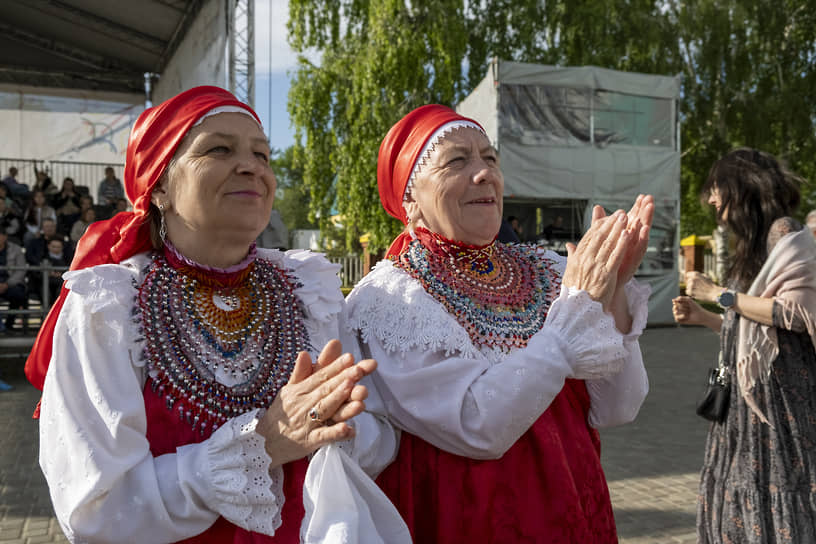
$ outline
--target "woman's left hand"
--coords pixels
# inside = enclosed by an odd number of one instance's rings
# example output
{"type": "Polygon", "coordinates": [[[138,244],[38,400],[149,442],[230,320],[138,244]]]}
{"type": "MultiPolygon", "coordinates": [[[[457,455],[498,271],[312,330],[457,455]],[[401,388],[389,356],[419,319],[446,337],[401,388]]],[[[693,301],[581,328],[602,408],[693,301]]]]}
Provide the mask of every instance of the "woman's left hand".
{"type": "MultiPolygon", "coordinates": [[[[633,278],[647,250],[650,230],[653,222],[654,212],[654,199],[652,195],[641,195],[637,197],[635,202],[627,214],[627,231],[631,234],[626,251],[618,271],[617,289],[622,290],[624,285],[633,278]]],[[[596,207],[593,211],[592,223],[606,216],[602,207],[596,207]]]]}
{"type": "Polygon", "coordinates": [[[619,272],[629,245],[630,234],[626,229],[628,220],[626,214],[621,210],[608,217],[603,217],[598,210],[601,206],[596,206],[593,212],[594,219],[590,228],[577,245],[567,244],[568,257],[562,282],[565,286],[578,288],[587,292],[592,299],[600,302],[605,310],[608,310],[617,286],[619,272]]]}

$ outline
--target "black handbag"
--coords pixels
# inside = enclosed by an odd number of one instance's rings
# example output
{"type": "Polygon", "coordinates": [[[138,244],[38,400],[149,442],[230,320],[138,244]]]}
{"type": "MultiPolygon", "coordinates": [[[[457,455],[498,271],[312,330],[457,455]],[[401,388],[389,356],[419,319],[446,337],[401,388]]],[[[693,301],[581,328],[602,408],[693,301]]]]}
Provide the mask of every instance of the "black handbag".
{"type": "Polygon", "coordinates": [[[722,355],[720,352],[718,367],[709,369],[708,380],[704,395],[697,404],[696,413],[702,417],[708,420],[721,423],[726,417],[729,405],[731,385],[727,370],[722,361],[722,355]]]}

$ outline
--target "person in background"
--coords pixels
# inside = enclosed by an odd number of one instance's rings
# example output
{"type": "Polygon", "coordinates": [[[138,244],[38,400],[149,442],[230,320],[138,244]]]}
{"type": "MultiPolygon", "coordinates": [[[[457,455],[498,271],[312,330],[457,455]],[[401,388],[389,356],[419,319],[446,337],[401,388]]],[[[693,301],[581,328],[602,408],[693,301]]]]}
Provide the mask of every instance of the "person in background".
{"type": "Polygon", "coordinates": [[[70,239],[73,243],[77,243],[87,230],[88,226],[96,220],[96,215],[95,210],[92,206],[84,209],[80,218],[73,223],[70,232],[70,239]]]}
{"type": "Polygon", "coordinates": [[[806,223],[807,227],[816,238],[816,210],[811,210],[808,214],[806,218],[806,223]]]}
{"type": "MultiPolygon", "coordinates": [[[[0,299],[8,302],[10,310],[20,310],[25,307],[27,300],[25,277],[26,273],[25,269],[26,263],[22,248],[9,240],[7,234],[0,229],[0,299]],[[17,269],[10,270],[6,267],[13,267],[17,269]]],[[[15,314],[9,313],[3,323],[4,330],[13,330],[16,318],[15,314]]],[[[27,320],[23,317],[24,326],[27,320]]]]}
{"type": "Polygon", "coordinates": [[[377,409],[377,395],[359,382],[377,366],[373,360],[357,360],[338,340],[343,333],[344,304],[337,268],[319,254],[258,249],[255,240],[269,220],[277,182],[269,164],[270,147],[256,113],[224,89],[208,86],[192,88],[144,111],[135,122],[128,144],[124,180],[133,210],[91,224],[80,241],[63,289],[41,328],[26,365],[26,376],[43,391],[40,425],[40,465],[47,480],[56,517],[70,542],[278,543],[321,542],[327,533],[346,535],[347,542],[403,543],[396,533],[408,531],[363,468],[375,475],[394,457],[397,436],[385,418],[365,409],[377,409]]]}
{"type": "Polygon", "coordinates": [[[125,197],[124,188],[121,181],[115,175],[114,169],[110,166],[105,168],[105,176],[99,184],[97,191],[97,198],[96,203],[100,206],[107,208],[111,214],[115,207],[117,200],[125,197]]]}
{"type": "Polygon", "coordinates": [[[523,230],[519,219],[515,216],[508,216],[507,220],[511,226],[516,235],[519,240],[523,240],[522,239],[523,230]]]}
{"type": "Polygon", "coordinates": [[[62,275],[70,264],[70,255],[65,249],[66,244],[61,237],[56,237],[49,240],[47,246],[48,250],[46,256],[40,263],[57,269],[49,271],[48,276],[48,306],[53,305],[60,293],[62,282],[62,275]]]}
{"type": "Polygon", "coordinates": [[[7,187],[11,197],[17,199],[18,201],[27,199],[30,195],[30,189],[26,184],[22,183],[17,180],[18,170],[17,168],[13,166],[9,168],[8,175],[2,179],[2,183],[7,187]]]}
{"type": "Polygon", "coordinates": [[[559,215],[554,218],[552,222],[545,227],[542,232],[542,237],[549,242],[562,238],[567,233],[563,227],[564,218],[559,215]]]}
{"type": "Polygon", "coordinates": [[[755,149],[745,148],[733,150],[715,162],[702,189],[701,198],[715,208],[718,222],[726,226],[736,245],[723,285],[718,285],[699,272],[686,272],[686,295],[673,300],[674,319],[680,324],[705,325],[720,335],[720,357],[730,392],[729,404],[723,422],[713,422],[709,429],[702,471],[697,512],[697,534],[699,544],[735,542],[746,544],[777,542],[816,543],[816,346],[816,244],[810,232],[791,217],[800,203],[800,178],[785,168],[773,155],[755,149]],[[703,309],[695,300],[716,303],[724,310],[723,315],[703,309]]]}
{"type": "Polygon", "coordinates": [[[113,210],[114,215],[121,212],[128,211],[129,207],[127,200],[124,198],[117,199],[114,208],[114,212],[113,210]]]}
{"type": "Polygon", "coordinates": [[[31,191],[42,191],[46,197],[46,201],[50,203],[50,201],[54,194],[58,193],[59,191],[50,176],[46,170],[40,170],[35,167],[36,181],[31,191]]]}
{"type": "Polygon", "coordinates": [[[515,543],[523,542],[617,544],[615,521],[600,458],[599,429],[633,421],[649,389],[638,341],[646,322],[649,288],[632,277],[645,252],[654,209],[652,196],[640,196],[628,214],[621,210],[606,218],[602,207],[595,207],[591,228],[567,258],[533,245],[496,242],[503,211],[503,178],[497,154],[479,123],[438,104],[414,109],[390,129],[379,148],[377,181],[381,201],[387,212],[407,226],[380,263],[353,289],[347,300],[350,327],[357,333],[364,354],[378,358],[378,368],[372,376],[393,423],[403,430],[398,457],[377,480],[405,519],[416,543],[480,542],[515,543]]]}
{"type": "Polygon", "coordinates": [[[499,231],[497,236],[497,240],[504,243],[520,243],[520,240],[511,224],[509,220],[503,219],[501,223],[499,231]]]}
{"type": "Polygon", "coordinates": [[[8,207],[6,199],[0,198],[0,228],[17,244],[21,244],[21,239],[20,235],[21,227],[21,222],[19,217],[8,207]]]}
{"type": "Polygon", "coordinates": [[[80,212],[80,195],[76,190],[74,180],[67,176],[63,181],[60,191],[52,196],[50,201],[52,206],[55,210],[57,217],[58,230],[65,235],[69,235],[72,224],[79,218],[80,212]]]}
{"type": "Polygon", "coordinates": [[[43,230],[43,223],[48,220],[53,221],[56,226],[57,219],[56,212],[52,207],[47,205],[45,194],[40,190],[32,192],[32,199],[26,212],[24,218],[24,224],[26,229],[23,235],[23,242],[27,245],[28,241],[39,236],[43,230]]]}

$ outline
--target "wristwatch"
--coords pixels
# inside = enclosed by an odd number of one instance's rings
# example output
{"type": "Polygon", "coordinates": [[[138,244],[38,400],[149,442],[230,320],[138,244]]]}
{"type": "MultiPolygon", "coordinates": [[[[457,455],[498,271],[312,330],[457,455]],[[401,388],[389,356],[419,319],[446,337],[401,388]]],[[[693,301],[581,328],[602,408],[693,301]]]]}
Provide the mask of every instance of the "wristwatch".
{"type": "Polygon", "coordinates": [[[721,308],[727,309],[733,306],[736,300],[736,293],[732,290],[724,289],[718,297],[716,301],[721,308]]]}

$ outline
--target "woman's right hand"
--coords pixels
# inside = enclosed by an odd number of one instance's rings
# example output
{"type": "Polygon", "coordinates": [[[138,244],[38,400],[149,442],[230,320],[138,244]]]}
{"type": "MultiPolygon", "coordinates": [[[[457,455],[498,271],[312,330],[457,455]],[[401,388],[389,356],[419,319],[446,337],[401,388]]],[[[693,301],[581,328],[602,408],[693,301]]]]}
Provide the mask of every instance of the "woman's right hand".
{"type": "Polygon", "coordinates": [[[272,461],[271,466],[276,467],[305,456],[326,444],[353,437],[354,431],[345,421],[362,412],[365,407],[363,400],[367,397],[366,387],[357,383],[376,368],[376,361],[369,359],[354,364],[354,359],[349,353],[343,354],[340,341],[332,340],[326,344],[319,357],[316,365],[312,365],[311,358],[307,352],[301,352],[298,356],[290,380],[279,392],[275,400],[267,410],[255,430],[265,438],[265,448],[272,461]],[[313,409],[320,419],[315,420],[309,415],[313,409]]]}
{"type": "Polygon", "coordinates": [[[633,235],[626,230],[628,222],[627,214],[622,209],[609,216],[603,217],[597,206],[592,215],[594,219],[590,228],[577,245],[567,244],[568,258],[562,282],[565,286],[578,288],[586,291],[592,299],[600,302],[605,310],[608,310],[617,285],[619,270],[629,249],[633,235]]]}
{"type": "Polygon", "coordinates": [[[672,311],[674,319],[678,324],[691,325],[696,325],[703,324],[706,311],[696,302],[690,296],[680,296],[672,299],[672,311]]]}

